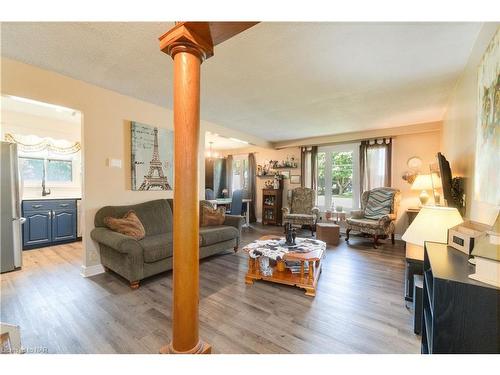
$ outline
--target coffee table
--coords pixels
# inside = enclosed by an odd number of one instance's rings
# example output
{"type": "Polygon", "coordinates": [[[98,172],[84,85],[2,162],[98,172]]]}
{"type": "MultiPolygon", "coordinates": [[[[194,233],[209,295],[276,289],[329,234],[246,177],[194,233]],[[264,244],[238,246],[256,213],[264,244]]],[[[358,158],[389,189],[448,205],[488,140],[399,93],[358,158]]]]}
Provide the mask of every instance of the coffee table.
{"type": "MultiPolygon", "coordinates": [[[[309,296],[315,296],[318,281],[322,268],[322,262],[326,253],[326,243],[315,239],[315,244],[308,243],[308,252],[300,252],[290,248],[288,252],[280,259],[276,261],[276,265],[272,267],[272,275],[268,276],[261,274],[259,258],[252,258],[249,254],[248,263],[248,270],[245,279],[246,284],[253,284],[255,280],[261,280],[294,286],[305,289],[305,294],[309,296]],[[285,262],[294,262],[300,263],[300,272],[296,273],[292,273],[290,269],[286,268],[285,262]],[[308,266],[308,270],[307,275],[305,268],[306,262],[308,266]]],[[[273,241],[283,239],[283,237],[275,236],[263,236],[258,241],[273,241]]],[[[255,242],[244,247],[242,250],[248,253],[255,249],[255,242]]],[[[298,245],[297,248],[301,248],[299,243],[307,239],[297,238],[296,241],[298,245]]],[[[265,243],[261,242],[259,246],[265,247],[265,243]]]]}

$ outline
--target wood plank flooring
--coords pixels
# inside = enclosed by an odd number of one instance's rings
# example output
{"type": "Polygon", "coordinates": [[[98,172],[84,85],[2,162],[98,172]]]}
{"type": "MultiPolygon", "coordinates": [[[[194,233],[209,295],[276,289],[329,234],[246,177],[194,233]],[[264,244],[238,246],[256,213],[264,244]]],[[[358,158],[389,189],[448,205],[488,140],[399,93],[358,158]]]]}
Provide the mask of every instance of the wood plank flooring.
{"type": "MultiPolygon", "coordinates": [[[[304,291],[293,287],[257,281],[251,287],[244,284],[247,263],[245,254],[229,251],[202,261],[200,265],[200,336],[212,345],[215,353],[420,353],[420,338],[413,334],[411,312],[406,308],[403,296],[404,278],[404,250],[401,241],[394,246],[388,241],[377,249],[372,249],[370,240],[352,236],[351,245],[346,244],[342,237],[340,246],[329,248],[315,298],[305,296],[304,291]]],[[[88,278],[80,277],[82,253],[81,242],[23,252],[24,266],[22,270],[1,275],[0,321],[20,325],[23,345],[29,348],[41,348],[49,353],[157,353],[160,347],[170,341],[172,273],[168,272],[143,281],[139,290],[131,290],[126,282],[114,274],[107,273],[88,278]]],[[[281,233],[282,228],[257,225],[243,230],[243,244],[247,243],[265,234],[281,233]]],[[[305,230],[301,235],[307,236],[309,232],[305,230]]]]}

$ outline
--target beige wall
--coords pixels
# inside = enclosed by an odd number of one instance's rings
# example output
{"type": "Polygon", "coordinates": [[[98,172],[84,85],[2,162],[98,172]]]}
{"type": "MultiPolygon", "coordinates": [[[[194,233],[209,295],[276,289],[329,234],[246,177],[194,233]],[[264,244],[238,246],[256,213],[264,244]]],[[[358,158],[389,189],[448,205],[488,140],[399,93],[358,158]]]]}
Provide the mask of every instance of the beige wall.
{"type": "MultiPolygon", "coordinates": [[[[161,107],[49,71],[8,59],[1,58],[1,94],[19,96],[72,108],[81,111],[83,117],[82,130],[82,154],[84,167],[83,182],[84,223],[83,244],[85,250],[83,266],[89,267],[100,263],[97,247],[90,237],[95,213],[103,205],[122,205],[136,203],[154,199],[172,197],[172,192],[151,191],[145,192],[130,191],[130,141],[129,120],[171,129],[173,125],[172,111],[161,107]],[[107,164],[107,158],[122,159],[122,168],[110,168],[107,164]]],[[[205,130],[220,132],[225,129],[215,124],[201,121],[200,160],[203,160],[204,136],[205,130]]],[[[266,142],[233,130],[226,130],[226,134],[241,139],[247,139],[255,143],[267,144],[266,142]]],[[[204,189],[204,179],[200,177],[200,197],[204,189]]],[[[203,162],[201,162],[199,174],[203,176],[203,162]]]]}
{"type": "Polygon", "coordinates": [[[484,25],[471,52],[470,58],[461,78],[456,86],[449,102],[447,111],[443,123],[442,150],[449,162],[454,176],[462,176],[466,178],[466,216],[473,220],[489,224],[493,223],[498,207],[475,201],[473,192],[474,166],[476,154],[476,134],[477,96],[477,83],[478,65],[493,36],[499,27],[499,23],[489,23],[484,25]]]}
{"type": "MultiPolygon", "coordinates": [[[[419,198],[420,191],[411,191],[411,185],[402,179],[402,175],[408,170],[407,162],[410,157],[417,156],[422,160],[421,173],[429,173],[429,165],[437,162],[436,155],[440,150],[441,136],[441,131],[434,131],[422,133],[396,136],[393,140],[392,157],[392,187],[399,189],[401,192],[401,202],[396,223],[396,229],[395,234],[402,235],[408,226],[408,218],[406,214],[406,209],[419,206],[419,198]]],[[[431,195],[430,202],[434,201],[431,195]]]]}
{"type": "MultiPolygon", "coordinates": [[[[257,165],[263,165],[272,160],[276,160],[280,161],[284,160],[288,157],[294,157],[298,164],[298,167],[294,169],[290,169],[290,175],[301,175],[300,163],[301,161],[300,148],[298,147],[288,148],[277,150],[259,147],[249,147],[247,148],[221,152],[225,156],[232,154],[255,153],[255,156],[257,165]]],[[[262,190],[264,187],[266,181],[273,178],[261,178],[257,177],[256,180],[257,188],[256,207],[256,216],[258,221],[260,222],[262,217],[262,190]]],[[[288,191],[296,187],[300,187],[300,184],[291,184],[290,180],[284,179],[283,202],[283,207],[288,206],[287,197],[288,191]]]]}

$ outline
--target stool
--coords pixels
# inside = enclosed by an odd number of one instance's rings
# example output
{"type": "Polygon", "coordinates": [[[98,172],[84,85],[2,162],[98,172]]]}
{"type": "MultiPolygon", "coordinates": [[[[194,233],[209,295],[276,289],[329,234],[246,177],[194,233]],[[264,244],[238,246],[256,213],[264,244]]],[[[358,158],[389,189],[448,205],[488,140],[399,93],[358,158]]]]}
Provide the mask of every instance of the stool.
{"type": "Polygon", "coordinates": [[[340,229],[339,225],[331,223],[316,223],[316,238],[325,242],[331,245],[338,245],[340,236],[340,229]]]}
{"type": "Polygon", "coordinates": [[[413,301],[414,317],[413,321],[414,325],[414,333],[418,335],[421,334],[422,325],[423,309],[423,275],[414,274],[413,293],[413,301]]]}

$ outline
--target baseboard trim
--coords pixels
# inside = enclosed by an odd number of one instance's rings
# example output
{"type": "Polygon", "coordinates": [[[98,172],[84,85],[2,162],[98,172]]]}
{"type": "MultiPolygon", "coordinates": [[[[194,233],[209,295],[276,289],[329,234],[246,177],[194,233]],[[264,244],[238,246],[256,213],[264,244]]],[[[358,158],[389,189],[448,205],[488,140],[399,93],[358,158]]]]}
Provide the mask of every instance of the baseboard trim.
{"type": "Polygon", "coordinates": [[[90,266],[86,266],[82,265],[81,268],[81,273],[80,273],[82,277],[90,277],[95,275],[100,274],[105,272],[104,268],[101,263],[96,265],[90,266]]]}

